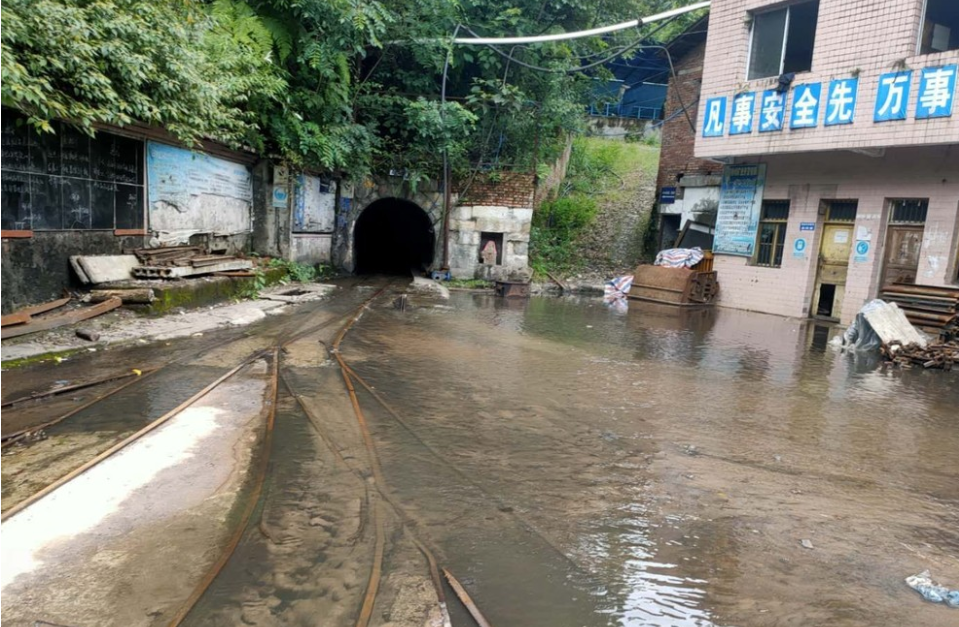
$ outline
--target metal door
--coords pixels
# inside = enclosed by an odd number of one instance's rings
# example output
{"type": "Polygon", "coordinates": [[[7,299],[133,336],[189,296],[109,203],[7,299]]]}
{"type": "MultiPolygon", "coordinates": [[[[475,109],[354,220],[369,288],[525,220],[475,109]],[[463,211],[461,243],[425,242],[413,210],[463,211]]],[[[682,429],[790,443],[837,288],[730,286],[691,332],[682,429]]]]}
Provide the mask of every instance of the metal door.
{"type": "Polygon", "coordinates": [[[839,319],[852,247],[852,234],[853,226],[850,222],[841,224],[825,224],[821,240],[812,312],[814,316],[839,319]]]}
{"type": "Polygon", "coordinates": [[[915,284],[924,229],[922,226],[889,225],[884,256],[883,279],[882,285],[897,283],[915,284]]]}

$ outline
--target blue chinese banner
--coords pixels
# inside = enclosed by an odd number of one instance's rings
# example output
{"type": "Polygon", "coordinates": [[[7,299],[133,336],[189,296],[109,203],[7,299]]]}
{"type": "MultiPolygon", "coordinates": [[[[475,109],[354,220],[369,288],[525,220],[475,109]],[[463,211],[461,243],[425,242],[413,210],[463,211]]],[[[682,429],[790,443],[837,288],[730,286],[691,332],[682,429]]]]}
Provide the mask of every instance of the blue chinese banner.
{"type": "Polygon", "coordinates": [[[755,99],[756,95],[753,91],[737,95],[733,98],[732,111],[730,121],[730,135],[751,133],[753,123],[755,99]]]}
{"type": "Polygon", "coordinates": [[[762,202],[766,169],[766,164],[745,164],[743,165],[728,165],[724,167],[721,183],[720,196],[713,247],[714,253],[745,256],[750,257],[754,254],[762,202]]]}
{"type": "Polygon", "coordinates": [[[800,84],[794,88],[792,104],[790,115],[790,129],[796,129],[816,127],[818,123],[821,97],[821,83],[800,84]]]}
{"type": "Polygon", "coordinates": [[[911,83],[912,70],[880,74],[874,112],[874,121],[879,122],[906,119],[907,108],[911,83]]]}
{"type": "Polygon", "coordinates": [[[760,111],[759,132],[781,131],[783,127],[785,108],[785,96],[774,90],[768,90],[763,92],[760,111]]]}
{"type": "Polygon", "coordinates": [[[707,99],[705,107],[704,124],[702,132],[702,137],[719,137],[723,136],[725,129],[726,107],[726,97],[714,98],[707,99]]]}
{"type": "Polygon", "coordinates": [[[921,73],[919,85],[915,118],[922,119],[952,116],[953,103],[956,87],[957,65],[953,64],[938,67],[924,68],[921,73]]]}
{"type": "Polygon", "coordinates": [[[830,82],[827,95],[825,119],[825,126],[848,124],[853,122],[857,99],[859,78],[836,79],[830,82]]]}

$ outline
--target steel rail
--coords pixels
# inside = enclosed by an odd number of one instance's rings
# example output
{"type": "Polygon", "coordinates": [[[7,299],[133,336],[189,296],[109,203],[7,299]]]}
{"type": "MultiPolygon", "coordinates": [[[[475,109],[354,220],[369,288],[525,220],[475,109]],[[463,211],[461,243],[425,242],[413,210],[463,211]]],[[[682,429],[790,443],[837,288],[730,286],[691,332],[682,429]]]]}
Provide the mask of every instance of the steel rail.
{"type": "Polygon", "coordinates": [[[196,586],[190,596],[168,623],[169,627],[176,627],[181,624],[229,561],[249,526],[250,520],[259,503],[269,464],[272,451],[272,444],[277,404],[278,388],[279,347],[272,350],[272,370],[270,386],[270,399],[262,447],[262,454],[253,488],[247,500],[247,504],[240,518],[241,522],[237,526],[228,543],[213,566],[196,586]]]}
{"type": "Polygon", "coordinates": [[[24,500],[4,512],[0,516],[0,521],[5,521],[100,463],[164,424],[209,393],[240,370],[263,356],[264,351],[260,350],[245,359],[239,364],[218,378],[175,408],[165,414],[82,465],[56,480],[24,500]]]}

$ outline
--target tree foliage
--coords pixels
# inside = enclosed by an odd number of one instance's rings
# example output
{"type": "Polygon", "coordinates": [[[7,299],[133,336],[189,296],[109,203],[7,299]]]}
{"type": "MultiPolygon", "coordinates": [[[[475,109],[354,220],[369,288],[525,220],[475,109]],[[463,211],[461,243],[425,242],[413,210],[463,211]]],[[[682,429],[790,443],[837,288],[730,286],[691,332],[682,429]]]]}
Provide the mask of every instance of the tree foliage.
{"type": "Polygon", "coordinates": [[[298,166],[320,168],[360,177],[370,170],[403,169],[417,176],[436,175],[445,151],[458,173],[472,168],[533,167],[554,157],[569,132],[579,129],[583,108],[596,79],[607,75],[602,67],[584,72],[566,71],[585,62],[600,59],[637,34],[498,49],[450,45],[450,37],[459,24],[462,37],[471,31],[484,35],[538,34],[582,29],[624,20],[677,4],[676,0],[390,0],[7,0],[2,13],[2,102],[25,111],[36,128],[50,131],[49,120],[60,117],[90,131],[95,123],[122,125],[137,121],[166,128],[187,142],[208,136],[236,146],[248,146],[298,166]],[[446,104],[440,102],[444,63],[449,60],[446,104]]]}

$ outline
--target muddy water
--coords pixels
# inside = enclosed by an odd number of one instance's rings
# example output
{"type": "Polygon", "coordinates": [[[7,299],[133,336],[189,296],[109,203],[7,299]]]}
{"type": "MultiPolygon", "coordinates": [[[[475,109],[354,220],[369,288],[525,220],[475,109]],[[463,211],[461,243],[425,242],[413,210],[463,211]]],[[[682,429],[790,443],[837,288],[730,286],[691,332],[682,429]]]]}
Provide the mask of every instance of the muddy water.
{"type": "MultiPolygon", "coordinates": [[[[924,602],[903,584],[904,577],[928,569],[944,583],[959,584],[959,374],[900,370],[838,352],[828,345],[835,329],[782,318],[725,310],[686,312],[635,303],[622,315],[594,300],[544,299],[505,301],[487,295],[456,293],[448,303],[414,299],[405,311],[395,310],[385,295],[361,318],[342,344],[343,356],[395,411],[395,415],[358,387],[393,504],[378,497],[361,434],[338,369],[327,351],[338,325],[299,337],[283,353],[272,455],[263,497],[232,559],[185,621],[190,625],[353,625],[366,590],[377,527],[385,534],[383,574],[371,624],[411,627],[435,623],[435,597],[416,538],[461,580],[493,625],[674,626],[741,625],[953,625],[956,611],[924,602]]],[[[45,456],[64,449],[67,465],[88,453],[59,448],[95,436],[97,446],[130,426],[113,420],[137,414],[139,424],[183,399],[237,361],[292,332],[347,313],[373,292],[356,289],[250,328],[165,347],[149,356],[180,356],[214,346],[186,367],[156,375],[139,394],[117,394],[109,411],[64,424],[45,441],[4,458],[4,500],[11,498],[6,482],[19,463],[41,472],[45,456]]],[[[104,373],[143,362],[136,348],[62,364],[57,376],[104,373]]],[[[43,389],[25,373],[3,378],[22,390],[43,389]]],[[[447,588],[455,626],[473,624],[447,588]]],[[[169,617],[151,615],[153,624],[166,624],[169,617]]]]}
{"type": "Polygon", "coordinates": [[[827,345],[835,330],[774,317],[726,310],[690,312],[633,304],[626,315],[616,314],[594,301],[539,299],[512,302],[481,295],[455,294],[449,309],[423,307],[403,313],[381,306],[363,318],[343,347],[348,360],[398,410],[406,427],[370,403],[370,419],[389,483],[450,569],[463,579],[494,625],[793,625],[954,624],[955,616],[946,608],[925,603],[901,581],[926,567],[943,580],[959,585],[959,378],[952,373],[884,370],[878,363],[839,353],[827,345]]]}

